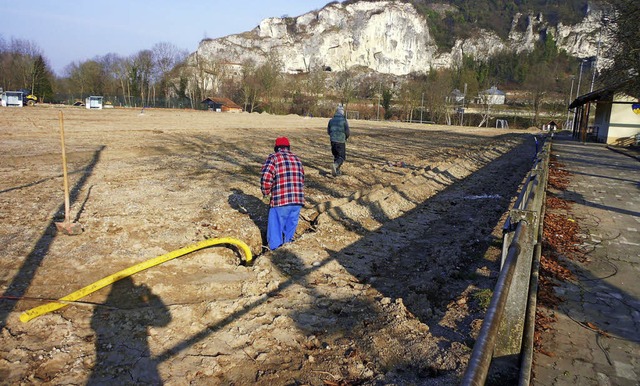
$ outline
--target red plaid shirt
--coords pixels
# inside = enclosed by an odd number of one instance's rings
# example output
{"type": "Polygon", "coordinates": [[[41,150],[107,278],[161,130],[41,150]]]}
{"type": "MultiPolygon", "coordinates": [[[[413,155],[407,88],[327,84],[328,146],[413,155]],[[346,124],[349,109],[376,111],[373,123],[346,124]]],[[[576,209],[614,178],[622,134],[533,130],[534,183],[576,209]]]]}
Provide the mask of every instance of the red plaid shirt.
{"type": "Polygon", "coordinates": [[[271,195],[270,206],[275,207],[294,204],[299,205],[304,205],[304,170],[301,160],[293,153],[286,149],[280,149],[280,150],[268,156],[262,168],[261,175],[261,190],[263,195],[271,195]]]}

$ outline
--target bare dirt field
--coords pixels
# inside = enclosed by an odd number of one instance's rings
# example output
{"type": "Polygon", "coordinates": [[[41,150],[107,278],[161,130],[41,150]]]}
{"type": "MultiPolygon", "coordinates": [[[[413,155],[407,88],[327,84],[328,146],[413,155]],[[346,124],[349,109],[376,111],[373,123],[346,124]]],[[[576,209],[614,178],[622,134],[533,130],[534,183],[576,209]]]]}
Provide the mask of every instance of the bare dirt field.
{"type": "Polygon", "coordinates": [[[499,266],[502,223],[534,156],[533,132],[353,120],[343,177],[330,175],[331,154],[326,131],[327,119],[259,114],[225,114],[197,111],[120,109],[92,110],[41,106],[32,108],[0,108],[0,284],[1,296],[0,379],[1,384],[334,385],[447,385],[456,383],[465,369],[499,266]],[[277,136],[288,136],[305,167],[307,200],[295,241],[271,252],[262,248],[268,208],[260,199],[259,171],[277,136]],[[64,296],[127,267],[209,238],[233,237],[250,245],[255,262],[248,266],[239,250],[227,244],[199,250],[123,279],[61,309],[22,323],[20,313],[64,296]],[[63,110],[71,196],[71,217],[85,229],[79,236],[58,234],[54,225],[65,217],[58,113],[63,110]]]}

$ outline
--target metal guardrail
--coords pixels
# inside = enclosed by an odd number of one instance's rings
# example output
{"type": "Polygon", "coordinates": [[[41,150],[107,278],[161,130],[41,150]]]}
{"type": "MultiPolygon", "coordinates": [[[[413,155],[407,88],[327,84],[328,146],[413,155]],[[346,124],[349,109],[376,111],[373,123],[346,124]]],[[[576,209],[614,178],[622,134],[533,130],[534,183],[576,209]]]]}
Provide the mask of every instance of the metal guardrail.
{"type": "Polygon", "coordinates": [[[537,154],[532,168],[504,226],[503,239],[502,267],[478,337],[474,346],[468,366],[460,385],[484,385],[493,359],[503,358],[514,363],[514,367],[520,367],[520,385],[528,385],[532,355],[533,330],[535,323],[535,301],[537,289],[537,274],[541,247],[542,223],[550,153],[550,141],[545,141],[537,154]]]}

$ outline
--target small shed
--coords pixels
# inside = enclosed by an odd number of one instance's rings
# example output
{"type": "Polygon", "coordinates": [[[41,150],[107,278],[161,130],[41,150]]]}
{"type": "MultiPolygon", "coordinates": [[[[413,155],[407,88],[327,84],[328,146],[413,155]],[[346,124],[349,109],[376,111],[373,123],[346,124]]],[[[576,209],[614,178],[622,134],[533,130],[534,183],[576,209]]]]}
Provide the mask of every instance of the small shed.
{"type": "Polygon", "coordinates": [[[506,98],[506,94],[502,91],[498,90],[496,86],[492,86],[491,88],[483,91],[479,94],[480,103],[484,104],[495,105],[500,105],[505,103],[506,98]]]}
{"type": "Polygon", "coordinates": [[[241,112],[243,111],[242,107],[241,107],[228,98],[216,97],[209,97],[200,102],[207,105],[210,111],[219,112],[241,112]]]}
{"type": "Polygon", "coordinates": [[[464,103],[465,99],[465,93],[461,92],[459,89],[455,89],[449,94],[448,99],[449,103],[462,104],[464,103]]]}
{"type": "Polygon", "coordinates": [[[556,131],[558,128],[558,126],[556,122],[554,121],[550,121],[550,122],[544,125],[543,126],[543,131],[556,131]]]}
{"type": "Polygon", "coordinates": [[[103,107],[103,96],[90,96],[85,99],[85,105],[87,109],[102,109],[103,107]]]}
{"type": "Polygon", "coordinates": [[[23,107],[23,99],[24,93],[21,91],[6,91],[2,93],[1,100],[1,105],[4,107],[23,107]]]}
{"type": "Polygon", "coordinates": [[[625,146],[634,144],[640,132],[640,114],[637,113],[639,100],[618,91],[620,85],[609,86],[580,96],[569,105],[569,109],[575,109],[573,132],[574,137],[579,137],[583,142],[592,137],[595,141],[612,145],[625,146]],[[592,107],[595,107],[595,112],[590,120],[592,107]]]}

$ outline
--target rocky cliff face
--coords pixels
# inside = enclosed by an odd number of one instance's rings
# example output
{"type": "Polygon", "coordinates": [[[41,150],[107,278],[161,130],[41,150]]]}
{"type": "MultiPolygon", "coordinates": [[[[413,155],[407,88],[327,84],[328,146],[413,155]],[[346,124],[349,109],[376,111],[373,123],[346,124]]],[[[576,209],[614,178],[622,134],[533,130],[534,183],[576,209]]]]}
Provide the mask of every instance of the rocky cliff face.
{"type": "Polygon", "coordinates": [[[346,5],[335,3],[318,10],[293,18],[271,18],[263,20],[254,30],[244,33],[201,42],[197,51],[190,57],[193,61],[197,56],[215,62],[240,63],[249,58],[260,64],[270,54],[279,56],[285,65],[284,72],[302,72],[319,67],[329,67],[335,71],[360,66],[379,72],[397,75],[404,75],[414,72],[426,72],[432,69],[450,67],[467,54],[483,59],[505,49],[519,52],[532,49],[542,33],[552,34],[556,39],[558,47],[577,57],[588,57],[596,55],[599,23],[599,11],[590,11],[582,22],[576,25],[551,25],[537,15],[518,15],[517,18],[526,18],[526,32],[515,31],[516,19],[508,39],[502,39],[492,30],[477,30],[471,38],[457,40],[453,48],[447,52],[440,51],[430,33],[427,21],[411,4],[391,1],[359,2],[346,5]]]}

